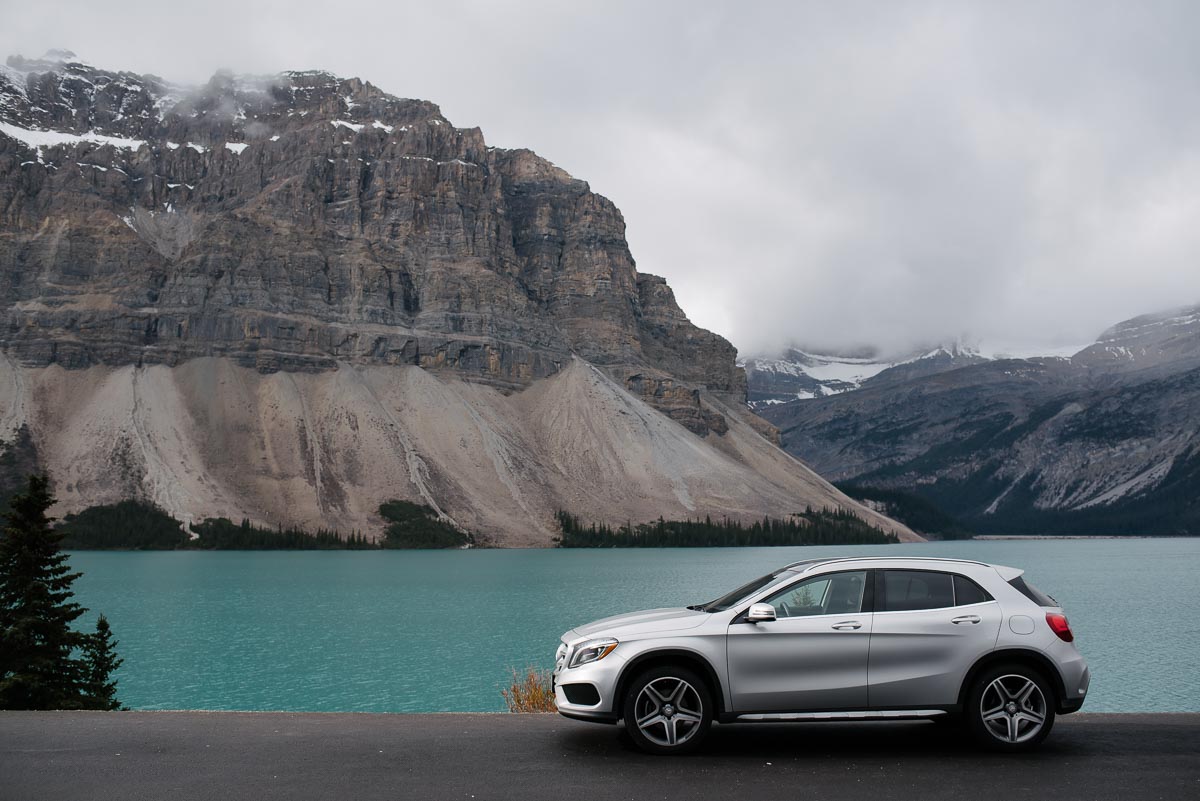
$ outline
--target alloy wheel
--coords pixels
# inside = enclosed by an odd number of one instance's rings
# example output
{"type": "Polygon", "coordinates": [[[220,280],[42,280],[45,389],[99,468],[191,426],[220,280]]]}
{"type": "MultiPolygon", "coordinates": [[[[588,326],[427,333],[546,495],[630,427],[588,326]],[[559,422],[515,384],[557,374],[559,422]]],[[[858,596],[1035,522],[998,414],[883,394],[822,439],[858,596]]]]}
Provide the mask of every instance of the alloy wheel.
{"type": "Polygon", "coordinates": [[[985,689],[980,699],[980,715],[984,725],[990,734],[998,740],[1012,744],[1023,743],[1036,737],[1045,724],[1048,710],[1045,696],[1037,683],[1026,675],[1008,674],[996,678],[985,689]]]}
{"type": "Polygon", "coordinates": [[[649,681],[639,693],[634,705],[637,726],[643,736],[652,743],[665,747],[675,747],[687,742],[700,730],[703,719],[703,702],[699,693],[689,682],[677,677],[665,676],[649,681]]]}

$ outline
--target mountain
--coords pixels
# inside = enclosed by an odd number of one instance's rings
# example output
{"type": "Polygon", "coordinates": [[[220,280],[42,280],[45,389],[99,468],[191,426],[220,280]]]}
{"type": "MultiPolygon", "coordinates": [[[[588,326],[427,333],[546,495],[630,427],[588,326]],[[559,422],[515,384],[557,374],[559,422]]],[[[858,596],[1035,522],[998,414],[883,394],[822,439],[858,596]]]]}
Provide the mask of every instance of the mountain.
{"type": "Polygon", "coordinates": [[[479,129],[456,129],[431,102],[394,97],[363,81],[310,70],[256,78],[219,73],[201,87],[182,87],[150,75],[105,71],[58,52],[41,59],[10,58],[0,75],[0,432],[7,445],[2,463],[48,469],[64,513],[128,497],[152,501],[183,520],[219,515],[273,525],[379,532],[378,505],[391,498],[420,502],[491,545],[549,544],[557,509],[612,524],[707,515],[752,519],[824,507],[846,509],[908,538],[905,528],[850,500],[769,441],[775,430],[745,410],[745,376],[728,341],[690,324],[663,278],[637,273],[616,205],[532,151],[488,147],[479,129]]]}
{"type": "Polygon", "coordinates": [[[882,384],[867,382],[855,392],[773,406],[763,414],[781,429],[784,447],[830,478],[850,484],[907,491],[924,498],[977,531],[986,533],[1167,534],[1200,532],[1200,305],[1128,320],[1105,331],[1095,343],[1069,358],[997,359],[939,373],[882,384]]]}
{"type": "Polygon", "coordinates": [[[1074,356],[1073,361],[1100,373],[1148,375],[1157,373],[1167,375],[1193,367],[1200,367],[1200,305],[1140,316],[1113,326],[1102,333],[1096,342],[1074,356]]]}
{"type": "Polygon", "coordinates": [[[957,341],[931,347],[921,347],[893,358],[884,357],[876,348],[864,348],[847,352],[827,353],[809,349],[790,348],[775,358],[749,358],[742,363],[747,376],[749,404],[756,411],[793,400],[828,396],[856,390],[871,382],[876,384],[933,374],[988,360],[978,350],[957,341]]]}

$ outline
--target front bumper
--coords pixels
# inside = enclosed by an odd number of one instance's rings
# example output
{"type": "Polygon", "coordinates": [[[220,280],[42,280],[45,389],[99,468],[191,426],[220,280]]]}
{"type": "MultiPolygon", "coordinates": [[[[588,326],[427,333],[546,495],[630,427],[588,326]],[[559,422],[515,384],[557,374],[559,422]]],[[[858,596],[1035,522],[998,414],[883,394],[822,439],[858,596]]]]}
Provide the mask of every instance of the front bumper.
{"type": "Polygon", "coordinates": [[[615,698],[618,679],[626,661],[619,646],[607,656],[599,661],[573,668],[566,668],[570,653],[557,660],[552,676],[555,701],[559,713],[571,719],[610,723],[619,720],[620,710],[615,698]]]}
{"type": "Polygon", "coordinates": [[[610,724],[618,722],[619,718],[615,713],[607,712],[592,712],[558,708],[559,715],[572,719],[587,722],[610,724]]]}

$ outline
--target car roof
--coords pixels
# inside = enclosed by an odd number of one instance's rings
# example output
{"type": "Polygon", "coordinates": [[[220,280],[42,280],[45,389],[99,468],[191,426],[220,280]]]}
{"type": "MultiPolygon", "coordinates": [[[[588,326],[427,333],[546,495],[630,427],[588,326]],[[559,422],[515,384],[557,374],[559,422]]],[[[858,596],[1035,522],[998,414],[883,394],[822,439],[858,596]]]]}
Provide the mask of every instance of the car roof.
{"type": "Polygon", "coordinates": [[[1022,574],[1024,570],[972,560],[938,557],[895,556],[861,556],[859,557],[844,557],[803,560],[789,564],[784,569],[799,573],[804,573],[816,568],[832,564],[841,564],[887,562],[902,565],[909,564],[942,565],[966,565],[993,568],[1007,581],[1022,574]]]}

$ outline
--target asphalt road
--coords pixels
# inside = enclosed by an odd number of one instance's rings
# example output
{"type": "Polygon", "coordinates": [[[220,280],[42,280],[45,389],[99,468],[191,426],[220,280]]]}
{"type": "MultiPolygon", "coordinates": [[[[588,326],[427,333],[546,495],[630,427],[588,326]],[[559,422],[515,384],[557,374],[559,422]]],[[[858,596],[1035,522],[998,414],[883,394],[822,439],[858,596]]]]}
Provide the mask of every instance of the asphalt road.
{"type": "Polygon", "coordinates": [[[923,722],[860,724],[749,724],[715,727],[701,752],[691,757],[649,757],[633,751],[614,727],[575,722],[549,715],[399,715],[188,712],[58,713],[0,713],[0,797],[5,801],[191,800],[330,799],[582,799],[678,799],[912,799],[916,800],[1073,799],[1200,799],[1200,714],[1154,715],[1075,715],[1061,719],[1040,752],[1010,757],[979,752],[954,729],[923,722]]]}

